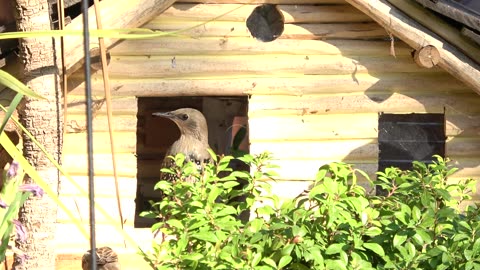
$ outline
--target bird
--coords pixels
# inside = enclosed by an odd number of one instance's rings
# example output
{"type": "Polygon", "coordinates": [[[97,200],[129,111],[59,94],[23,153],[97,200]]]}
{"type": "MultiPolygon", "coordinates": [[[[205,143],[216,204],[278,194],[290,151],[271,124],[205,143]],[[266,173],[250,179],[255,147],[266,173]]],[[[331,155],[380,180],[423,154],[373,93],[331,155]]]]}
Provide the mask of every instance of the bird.
{"type": "MultiPolygon", "coordinates": [[[[96,258],[97,268],[95,269],[102,270],[121,270],[120,265],[117,254],[109,247],[105,246],[104,247],[96,248],[96,258]]],[[[89,270],[91,267],[91,249],[83,255],[82,260],[82,270],[89,270]]]]}
{"type": "MultiPolygon", "coordinates": [[[[178,127],[180,131],[180,136],[168,149],[162,164],[162,168],[173,167],[173,162],[169,156],[175,156],[180,153],[184,154],[187,162],[191,161],[196,163],[199,169],[201,169],[203,165],[212,161],[211,156],[208,150],[211,149],[208,142],[208,129],[207,122],[203,114],[198,110],[191,108],[181,108],[176,110],[167,112],[158,112],[152,113],[152,116],[166,118],[172,120],[178,127]]],[[[176,180],[174,175],[161,173],[161,180],[176,180]]],[[[188,181],[192,179],[187,179],[188,181]]]]}

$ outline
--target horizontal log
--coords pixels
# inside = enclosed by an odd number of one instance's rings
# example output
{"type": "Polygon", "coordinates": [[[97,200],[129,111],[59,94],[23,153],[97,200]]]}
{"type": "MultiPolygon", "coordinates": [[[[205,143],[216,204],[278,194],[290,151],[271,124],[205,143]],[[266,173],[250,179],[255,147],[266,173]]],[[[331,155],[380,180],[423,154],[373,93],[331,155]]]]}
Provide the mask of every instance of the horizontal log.
{"type": "MultiPolygon", "coordinates": [[[[89,249],[89,239],[87,239],[82,235],[74,224],[68,223],[58,223],[55,235],[55,240],[56,250],[64,252],[82,252],[82,254],[89,249]]],[[[122,251],[126,249],[132,251],[137,247],[136,251],[138,251],[138,247],[131,246],[129,241],[127,244],[127,248],[125,248],[125,243],[123,235],[114,228],[112,224],[96,224],[95,229],[97,246],[108,246],[117,251],[122,251]]],[[[152,235],[151,231],[149,229],[143,230],[134,230],[130,224],[124,228],[125,230],[142,248],[151,247],[152,235]],[[145,244],[143,243],[148,243],[149,245],[145,244]]],[[[124,268],[127,269],[148,269],[148,266],[144,267],[140,264],[132,268],[124,268]]],[[[77,261],[75,268],[68,268],[71,269],[77,269],[81,261],[77,261]]],[[[88,224],[85,224],[85,230],[89,230],[88,224]]],[[[126,257],[119,252],[119,258],[126,257]]]]}
{"type": "MultiPolygon", "coordinates": [[[[99,3],[100,14],[102,21],[102,25],[104,29],[116,29],[135,28],[140,26],[159,14],[171,5],[176,0],[104,0],[99,3]]],[[[70,36],[65,39],[65,60],[64,64],[67,75],[72,73],[81,65],[77,64],[84,58],[83,36],[70,36]]],[[[64,28],[67,30],[83,30],[83,17],[79,16],[64,28]]],[[[89,8],[88,15],[90,29],[96,29],[96,17],[94,6],[89,8]]],[[[107,47],[113,45],[117,40],[105,39],[105,43],[107,47]]],[[[98,40],[92,40],[91,44],[98,44],[98,40]]]]}
{"type": "MultiPolygon", "coordinates": [[[[473,158],[467,157],[468,158],[456,157],[451,157],[452,160],[450,164],[451,166],[459,169],[456,173],[451,176],[451,178],[462,178],[460,179],[473,178],[479,180],[480,180],[480,162],[478,158],[478,157],[473,158]]],[[[480,194],[480,189],[476,192],[480,194]]]]}
{"type": "MultiPolygon", "coordinates": [[[[155,19],[159,22],[175,20],[179,21],[183,20],[188,21],[208,21],[212,20],[217,21],[232,21],[245,22],[252,12],[258,5],[230,4],[194,4],[176,3],[166,10],[155,19]]],[[[300,5],[296,4],[294,5],[278,5],[277,7],[283,15],[285,23],[339,23],[362,22],[370,22],[373,20],[350,5],[300,5]]]]}
{"type": "Polygon", "coordinates": [[[457,49],[440,38],[429,30],[412,20],[401,12],[384,1],[372,0],[345,0],[349,3],[374,19],[380,25],[415,49],[418,49],[427,45],[432,45],[438,49],[440,53],[441,59],[438,66],[444,69],[455,77],[461,80],[475,91],[480,94],[480,66],[470,59],[457,49]]]}
{"type": "MultiPolygon", "coordinates": [[[[374,139],[378,137],[378,113],[355,113],[351,114],[333,114],[311,115],[278,115],[272,118],[272,114],[257,116],[253,114],[249,115],[250,142],[261,141],[294,141],[323,140],[330,139],[334,140],[357,139],[374,139]]],[[[480,121],[464,115],[456,115],[447,117],[446,122],[446,136],[456,136],[471,137],[480,134],[480,121]]]]}
{"type": "MultiPolygon", "coordinates": [[[[133,40],[125,40],[114,47],[109,51],[113,57],[117,56],[134,55],[152,56],[161,55],[175,56],[184,55],[251,55],[280,54],[301,55],[305,56],[312,55],[342,55],[353,58],[356,56],[390,56],[390,42],[377,40],[310,40],[278,39],[274,42],[266,43],[252,40],[250,37],[206,38],[195,38],[166,36],[166,37],[155,39],[133,40]],[[181,42],[182,46],[178,46],[181,42]]],[[[398,57],[410,56],[412,50],[409,46],[399,41],[395,43],[395,52],[398,57]]]]}
{"type": "Polygon", "coordinates": [[[294,4],[298,5],[303,4],[345,4],[345,0],[182,0],[178,2],[193,3],[202,3],[207,4],[211,3],[216,4],[228,4],[232,3],[245,4],[262,4],[266,3],[275,4],[294,4]]]}
{"type": "MultiPolygon", "coordinates": [[[[89,203],[88,197],[62,196],[59,198],[71,212],[84,224],[89,224],[89,203]]],[[[95,220],[96,224],[116,224],[121,225],[119,223],[117,202],[116,198],[110,198],[96,197],[95,202],[103,207],[114,220],[105,217],[100,211],[96,210],[95,220]]],[[[122,213],[127,226],[132,226],[135,215],[135,208],[134,197],[122,197],[121,201],[122,209],[122,213]]],[[[59,209],[56,222],[65,223],[71,222],[71,220],[67,214],[63,210],[59,209]]],[[[114,187],[111,187],[113,192],[114,187]]]]}
{"type": "Polygon", "coordinates": [[[476,158],[480,157],[480,139],[477,135],[476,137],[448,137],[446,145],[446,156],[453,159],[462,158],[462,159],[471,158],[476,158]]]}
{"type": "MultiPolygon", "coordinates": [[[[123,132],[135,132],[137,120],[136,115],[132,114],[130,115],[114,115],[112,119],[112,125],[114,133],[123,132]]],[[[65,124],[67,133],[86,133],[87,128],[86,119],[86,115],[68,115],[67,119],[65,124]]],[[[103,115],[95,115],[92,122],[93,126],[93,130],[95,133],[100,132],[104,132],[109,130],[109,122],[107,116],[103,115]]]]}
{"type": "Polygon", "coordinates": [[[249,114],[249,134],[251,142],[274,141],[309,141],[328,139],[336,139],[340,140],[351,139],[373,139],[377,138],[378,132],[378,114],[374,113],[356,113],[358,114],[318,115],[308,115],[300,116],[286,115],[281,117],[263,116],[257,117],[249,114]]]}
{"type": "MultiPolygon", "coordinates": [[[[111,87],[112,91],[112,112],[114,116],[118,116],[122,115],[129,116],[137,114],[137,98],[133,95],[128,96],[120,95],[116,95],[116,94],[121,86],[115,85],[115,87],[111,87]]],[[[83,85],[79,88],[79,84],[83,81],[83,77],[76,77],[76,80],[68,80],[71,82],[79,82],[74,86],[70,85],[76,89],[77,91],[68,95],[67,115],[69,116],[84,115],[86,111],[86,107],[85,96],[83,95],[84,91],[83,85]]],[[[106,105],[106,101],[104,97],[103,83],[100,78],[93,78],[92,83],[96,84],[100,87],[93,98],[93,111],[94,116],[104,116],[107,114],[106,105]]]]}
{"type": "Polygon", "coordinates": [[[212,56],[208,57],[200,56],[161,56],[150,57],[140,56],[117,56],[109,65],[109,75],[113,78],[166,78],[184,76],[208,76],[212,74],[224,75],[233,74],[243,76],[254,75],[277,75],[286,74],[293,75],[297,74],[304,75],[344,75],[351,74],[355,76],[362,73],[376,74],[390,72],[394,73],[439,72],[439,69],[424,69],[416,66],[411,60],[410,56],[403,58],[398,57],[394,60],[391,56],[379,57],[358,57],[354,59],[340,56],[312,55],[307,56],[301,55],[258,55],[249,57],[237,55],[239,56],[212,56]]]}
{"type": "Polygon", "coordinates": [[[475,116],[456,114],[450,115],[446,114],[446,132],[447,136],[477,137],[480,135],[480,115],[473,115],[475,116]]]}
{"type": "MultiPolygon", "coordinates": [[[[81,133],[68,133],[64,136],[63,151],[63,155],[74,154],[85,154],[87,149],[87,141],[86,132],[81,133]]],[[[134,153],[136,150],[136,134],[135,130],[130,132],[115,132],[115,150],[116,154],[134,153]]],[[[107,154],[111,153],[110,142],[110,137],[109,133],[104,131],[105,132],[94,132],[93,137],[93,146],[94,154],[107,154]]],[[[135,127],[133,125],[133,130],[135,127]]],[[[107,127],[104,128],[108,129],[107,127]]]]}
{"type": "MultiPolygon", "coordinates": [[[[362,23],[334,24],[330,23],[328,24],[285,24],[283,33],[278,39],[303,39],[307,40],[324,39],[382,39],[388,37],[387,32],[376,23],[362,23]]],[[[206,37],[221,37],[225,38],[234,37],[249,37],[250,35],[245,23],[243,22],[210,22],[206,23],[187,21],[164,21],[152,20],[143,27],[150,29],[168,32],[175,32],[180,36],[197,38],[206,37]]]]}
{"type": "MultiPolygon", "coordinates": [[[[274,179],[281,180],[314,180],[318,169],[323,165],[333,162],[344,162],[341,160],[296,160],[292,159],[286,160],[278,159],[270,162],[280,167],[273,170],[279,175],[274,179]]],[[[480,179],[480,163],[478,159],[474,160],[468,159],[457,159],[452,161],[450,165],[460,169],[448,178],[459,179],[471,178],[480,179]]],[[[353,161],[347,161],[347,163],[353,164],[353,168],[366,172],[370,179],[375,179],[378,168],[378,160],[373,160],[353,161]]],[[[365,180],[358,173],[357,175],[361,181],[358,181],[364,185],[366,184],[365,180]]]]}
{"type": "MultiPolygon", "coordinates": [[[[329,160],[292,160],[294,159],[285,160],[277,159],[279,160],[274,160],[270,163],[279,166],[278,168],[272,169],[279,175],[274,179],[279,180],[298,180],[296,181],[314,180],[319,168],[323,165],[328,164],[332,162],[341,162],[341,160],[327,159],[329,160]]],[[[360,161],[354,162],[354,168],[364,171],[373,179],[378,167],[377,160],[373,160],[369,161],[360,161]]],[[[359,174],[356,176],[360,176],[359,174]]]]}
{"type": "MultiPolygon", "coordinates": [[[[354,162],[360,160],[374,160],[378,159],[379,149],[378,143],[376,139],[358,139],[356,140],[336,140],[296,141],[277,141],[273,142],[265,141],[250,141],[250,151],[254,153],[260,153],[264,151],[270,152],[275,159],[316,160],[341,160],[345,162],[354,162]]],[[[458,158],[474,158],[480,156],[480,138],[471,138],[453,137],[448,140],[446,144],[446,156],[453,159],[458,158]]]]}
{"type": "Polygon", "coordinates": [[[359,139],[355,140],[321,141],[322,140],[310,141],[285,141],[279,142],[259,141],[251,140],[250,151],[253,153],[260,153],[264,151],[267,151],[272,154],[275,159],[282,159],[315,160],[362,160],[377,159],[378,155],[378,144],[376,139],[359,139]]]}
{"type": "MultiPolygon", "coordinates": [[[[116,200],[115,192],[111,192],[115,189],[115,182],[114,177],[97,176],[94,180],[95,180],[95,198],[107,198],[111,199],[116,200]]],[[[118,177],[119,189],[122,198],[135,198],[136,196],[137,182],[136,178],[126,177],[118,177]]],[[[78,197],[82,197],[86,198],[82,192],[77,189],[77,187],[64,177],[62,177],[61,191],[60,189],[62,198],[78,197]]],[[[73,180],[82,187],[84,191],[88,192],[88,176],[72,176],[73,180]]]]}
{"type": "Polygon", "coordinates": [[[380,112],[391,113],[443,113],[447,110],[447,114],[452,115],[460,114],[473,116],[477,115],[480,116],[480,99],[475,92],[454,95],[433,93],[404,95],[397,93],[379,93],[364,93],[334,94],[330,95],[322,94],[317,95],[289,96],[253,95],[250,100],[249,105],[249,113],[253,115],[257,114],[278,114],[282,113],[299,115],[318,114],[345,113],[380,112]]]}
{"type": "MultiPolygon", "coordinates": [[[[195,77],[178,77],[166,79],[160,78],[149,78],[124,80],[112,78],[110,82],[111,87],[117,90],[111,93],[116,96],[133,96],[140,95],[146,97],[200,96],[232,96],[257,95],[290,95],[297,96],[313,94],[356,93],[368,91],[369,94],[383,94],[387,96],[395,92],[406,95],[422,93],[432,93],[432,89],[435,89],[434,93],[438,94],[447,93],[453,94],[464,93],[472,93],[470,89],[447,74],[438,73],[430,76],[425,73],[404,73],[400,74],[378,74],[374,76],[367,74],[360,74],[354,78],[350,75],[302,75],[288,76],[288,74],[280,75],[275,77],[265,76],[252,77],[235,75],[225,76],[215,75],[195,77]]],[[[76,86],[68,89],[73,94],[79,94],[84,92],[83,81],[72,77],[69,81],[76,81],[76,86]]],[[[92,83],[92,90],[95,95],[103,95],[103,83],[95,79],[92,83]]]]}
{"type": "MultiPolygon", "coordinates": [[[[63,167],[69,174],[74,176],[83,175],[88,175],[87,156],[86,154],[64,154],[63,157],[63,167]]],[[[117,173],[119,177],[136,177],[137,171],[137,162],[136,157],[134,153],[121,153],[116,155],[117,173]]],[[[113,168],[112,163],[111,154],[95,154],[93,157],[94,165],[93,163],[94,175],[97,176],[113,176],[113,168]]]]}

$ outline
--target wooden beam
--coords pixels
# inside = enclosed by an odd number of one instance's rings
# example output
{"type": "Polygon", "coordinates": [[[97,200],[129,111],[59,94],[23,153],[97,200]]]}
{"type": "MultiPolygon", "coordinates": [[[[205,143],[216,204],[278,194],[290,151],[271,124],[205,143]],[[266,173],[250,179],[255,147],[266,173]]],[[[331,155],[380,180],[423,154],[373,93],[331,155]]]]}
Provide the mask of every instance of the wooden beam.
{"type": "MultiPolygon", "coordinates": [[[[101,15],[103,24],[103,29],[116,29],[135,28],[144,24],[162,12],[173,4],[176,0],[102,0],[100,4],[101,15]]],[[[83,37],[77,36],[72,36],[65,39],[65,47],[66,55],[65,64],[67,75],[72,73],[81,66],[84,55],[83,48],[83,37]]],[[[82,16],[79,16],[66,26],[66,30],[81,30],[83,26],[82,16]]],[[[92,6],[89,10],[89,23],[90,29],[96,29],[96,20],[95,11],[92,6]]],[[[107,47],[111,47],[117,40],[109,39],[105,39],[105,43],[107,47]]],[[[91,44],[91,47],[98,47],[98,44],[91,44]]]]}
{"type": "Polygon", "coordinates": [[[435,47],[439,50],[441,59],[438,66],[444,69],[455,77],[462,81],[480,95],[480,66],[457,49],[432,32],[411,19],[384,0],[345,0],[369,16],[392,34],[398,37],[415,49],[419,49],[427,45],[431,45],[435,47]]]}
{"type": "Polygon", "coordinates": [[[410,17],[415,19],[416,21],[432,31],[459,49],[478,64],[480,64],[480,47],[466,37],[462,35],[460,31],[428,10],[422,7],[413,0],[408,1],[406,0],[389,0],[387,1],[410,17]]]}

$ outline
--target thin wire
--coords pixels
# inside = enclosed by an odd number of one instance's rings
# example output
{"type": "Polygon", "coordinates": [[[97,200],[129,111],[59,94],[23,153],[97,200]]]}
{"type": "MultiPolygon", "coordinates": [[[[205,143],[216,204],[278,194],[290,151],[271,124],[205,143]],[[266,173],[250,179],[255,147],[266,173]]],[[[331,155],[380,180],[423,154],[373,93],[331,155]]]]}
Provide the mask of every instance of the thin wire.
{"type": "Polygon", "coordinates": [[[82,0],[83,30],[84,37],[85,77],[86,108],[87,122],[87,141],[88,163],[89,202],[90,226],[90,266],[91,270],[97,270],[96,253],[95,221],[94,192],[94,177],[93,154],[93,136],[92,132],[93,128],[92,121],[93,117],[92,112],[92,100],[91,81],[90,77],[91,75],[90,68],[91,64],[89,43],[90,43],[89,33],[88,10],[88,0],[82,0]]]}

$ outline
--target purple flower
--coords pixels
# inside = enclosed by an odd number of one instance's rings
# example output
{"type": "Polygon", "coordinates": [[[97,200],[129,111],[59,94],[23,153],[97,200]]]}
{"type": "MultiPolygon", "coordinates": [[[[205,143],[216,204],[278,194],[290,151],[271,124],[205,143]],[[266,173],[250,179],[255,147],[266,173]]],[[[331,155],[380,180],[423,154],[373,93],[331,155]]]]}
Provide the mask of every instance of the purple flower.
{"type": "Polygon", "coordinates": [[[19,168],[19,164],[18,162],[14,160],[10,165],[6,175],[8,179],[11,179],[17,176],[19,168]]]}
{"type": "Polygon", "coordinates": [[[20,184],[19,190],[25,192],[32,192],[34,196],[38,197],[42,197],[44,193],[43,189],[38,186],[39,185],[33,184],[22,184],[21,186],[20,184]]]}
{"type": "Polygon", "coordinates": [[[27,237],[27,233],[25,228],[21,222],[15,219],[13,219],[12,222],[14,223],[16,230],[16,237],[18,241],[23,242],[25,241],[27,237]]]}
{"type": "Polygon", "coordinates": [[[8,208],[8,206],[4,201],[0,199],[0,208],[5,208],[3,209],[8,208]]]}

